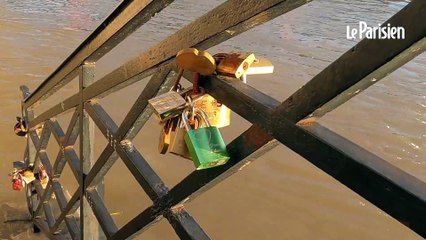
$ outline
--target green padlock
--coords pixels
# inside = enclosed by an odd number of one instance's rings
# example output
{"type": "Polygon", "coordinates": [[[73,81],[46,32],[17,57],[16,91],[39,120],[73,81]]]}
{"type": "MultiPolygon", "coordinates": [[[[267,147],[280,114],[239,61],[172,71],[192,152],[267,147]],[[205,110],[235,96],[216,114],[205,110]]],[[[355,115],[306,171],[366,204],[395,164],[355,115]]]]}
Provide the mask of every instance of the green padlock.
{"type": "Polygon", "coordinates": [[[206,123],[206,127],[202,128],[195,129],[191,129],[188,118],[188,114],[189,110],[185,109],[182,114],[182,120],[187,132],[184,137],[185,142],[187,146],[193,162],[197,170],[209,168],[225,164],[230,158],[230,157],[227,151],[226,146],[219,130],[217,127],[212,127],[209,122],[206,113],[199,109],[195,108],[192,113],[200,116],[202,120],[206,123]]]}

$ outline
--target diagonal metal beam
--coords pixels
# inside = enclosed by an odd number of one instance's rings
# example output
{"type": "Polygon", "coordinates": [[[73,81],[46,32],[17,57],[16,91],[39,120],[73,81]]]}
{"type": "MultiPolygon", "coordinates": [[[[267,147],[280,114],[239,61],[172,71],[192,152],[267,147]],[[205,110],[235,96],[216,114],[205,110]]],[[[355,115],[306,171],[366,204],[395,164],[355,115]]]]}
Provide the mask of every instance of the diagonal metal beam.
{"type": "Polygon", "coordinates": [[[68,203],[66,199],[63,191],[62,186],[59,182],[56,181],[52,184],[61,212],[54,225],[49,231],[53,234],[57,233],[58,228],[64,219],[72,239],[79,239],[80,235],[80,231],[79,226],[76,219],[72,216],[69,216],[77,210],[79,206],[78,201],[80,197],[80,191],[78,188],[68,203]]]}
{"type": "Polygon", "coordinates": [[[87,176],[86,176],[85,180],[85,184],[84,188],[89,190],[95,188],[98,184],[102,182],[103,179],[107,173],[119,157],[111,145],[108,144],[97,160],[87,176]]]}
{"type": "MultiPolygon", "coordinates": [[[[158,69],[140,95],[133,105],[131,109],[114,135],[116,139],[123,139],[122,135],[127,139],[131,140],[143,126],[153,112],[147,109],[147,100],[151,98],[155,93],[160,94],[168,90],[176,76],[173,72],[170,72],[170,67],[166,66],[158,69]],[[164,78],[166,79],[164,83],[164,78]]],[[[118,158],[118,155],[109,143],[106,147],[85,179],[85,188],[92,188],[97,186],[118,158]]],[[[106,121],[112,121],[111,119],[106,121]]]]}
{"type": "Polygon", "coordinates": [[[79,108],[77,108],[74,113],[70,121],[68,128],[61,145],[60,146],[61,149],[59,151],[53,167],[54,176],[55,178],[59,178],[64,168],[67,161],[65,157],[65,149],[68,148],[73,148],[73,146],[79,134],[79,108]]]}
{"type": "Polygon", "coordinates": [[[41,219],[34,219],[33,222],[44,234],[47,237],[51,240],[65,240],[65,238],[62,234],[56,235],[51,234],[49,230],[49,227],[45,221],[41,219]]]}
{"type": "Polygon", "coordinates": [[[79,184],[82,184],[81,174],[80,167],[80,161],[78,156],[76,152],[73,148],[65,148],[64,151],[64,156],[66,160],[67,160],[72,171],[74,176],[75,176],[76,180],[79,184]]]}
{"type": "Polygon", "coordinates": [[[57,121],[55,120],[50,120],[45,122],[47,126],[51,131],[53,135],[59,146],[63,145],[64,140],[65,136],[65,135],[61,127],[57,121]]]}
{"type": "MultiPolygon", "coordinates": [[[[410,223],[410,228],[425,237],[426,222],[419,216],[426,216],[426,184],[414,178],[408,176],[405,172],[354,144],[336,134],[328,132],[328,136],[318,136],[307,131],[293,123],[293,119],[288,119],[287,112],[277,108],[272,113],[268,107],[260,107],[263,105],[267,106],[275,101],[260,93],[254,94],[257,90],[238,81],[229,81],[213,77],[205,82],[205,90],[246,119],[258,125],[273,137],[340,182],[345,185],[401,222],[410,223]],[[370,182],[376,184],[366,184],[358,179],[361,175],[370,182]],[[230,91],[235,88],[239,89],[229,96],[230,91]],[[326,141],[336,139],[331,144],[326,141]],[[345,142],[344,147],[338,144],[345,142]],[[263,97],[247,97],[259,95],[263,97]],[[385,196],[380,199],[376,196],[385,196]],[[215,89],[222,89],[216,92],[215,89]]],[[[171,192],[183,190],[175,187],[171,192]]]]}
{"type": "Polygon", "coordinates": [[[42,213],[43,205],[44,203],[48,203],[50,201],[52,193],[53,193],[53,189],[51,183],[51,181],[50,180],[48,184],[42,195],[38,195],[39,197],[39,203],[37,207],[34,212],[33,216],[34,218],[38,218],[42,213]]]}
{"type": "Polygon", "coordinates": [[[78,74],[78,67],[85,62],[95,62],[107,53],[133,32],[172,2],[174,0],[124,0],[104,21],[63,63],[29,96],[25,100],[24,108],[28,108],[37,102],[46,98],[55,92],[59,88],[75,78],[78,74]]]}
{"type": "Polygon", "coordinates": [[[117,152],[129,170],[151,199],[154,201],[168,193],[168,188],[139,152],[133,145],[131,142],[125,142],[117,146],[117,152]]]}
{"type": "Polygon", "coordinates": [[[111,146],[116,151],[135,178],[149,196],[150,198],[154,200],[164,195],[168,190],[168,189],[155,172],[149,165],[145,159],[143,158],[130,141],[126,140],[122,142],[115,138],[116,133],[118,128],[114,122],[98,103],[89,102],[84,105],[86,110],[104,135],[109,141],[111,146]]]}
{"type": "Polygon", "coordinates": [[[290,121],[296,122],[304,118],[326,103],[334,98],[358,82],[371,73],[396,57],[402,52],[426,36],[426,21],[419,21],[419,19],[424,19],[426,12],[426,1],[422,0],[413,0],[405,7],[381,25],[385,27],[388,23],[392,26],[404,27],[405,31],[405,39],[398,40],[392,39],[365,39],[360,42],[354,47],[348,51],[327,67],[301,88],[297,91],[279,106],[279,111],[283,111],[290,121]]]}
{"type": "Polygon", "coordinates": [[[99,194],[96,189],[91,189],[90,191],[86,191],[86,198],[88,202],[91,207],[93,212],[99,223],[103,231],[107,238],[108,239],[110,239],[117,231],[118,230],[110,214],[104,204],[103,200],[99,195],[99,194]]]}
{"type": "Polygon", "coordinates": [[[230,143],[227,148],[232,158],[225,165],[200,171],[194,171],[179,183],[166,195],[160,199],[152,206],[141,213],[124,226],[114,235],[113,239],[124,239],[130,236],[137,231],[145,231],[152,223],[152,221],[158,221],[163,212],[176,205],[196,198],[200,194],[206,191],[233,174],[239,171],[248,164],[272,149],[279,144],[274,140],[261,129],[256,126],[252,126],[237,138],[230,143]]]}
{"type": "Polygon", "coordinates": [[[168,211],[165,215],[169,222],[172,226],[177,234],[181,239],[196,240],[210,240],[210,238],[204,231],[191,215],[185,210],[183,206],[176,206],[168,211]]]}
{"type": "Polygon", "coordinates": [[[147,108],[148,104],[148,100],[160,94],[167,92],[175,82],[177,76],[176,72],[171,72],[171,66],[167,65],[158,68],[157,72],[153,75],[147,85],[141,93],[124,119],[118,130],[117,135],[119,139],[127,139],[132,140],[144,125],[151,115],[153,111],[147,108]]]}

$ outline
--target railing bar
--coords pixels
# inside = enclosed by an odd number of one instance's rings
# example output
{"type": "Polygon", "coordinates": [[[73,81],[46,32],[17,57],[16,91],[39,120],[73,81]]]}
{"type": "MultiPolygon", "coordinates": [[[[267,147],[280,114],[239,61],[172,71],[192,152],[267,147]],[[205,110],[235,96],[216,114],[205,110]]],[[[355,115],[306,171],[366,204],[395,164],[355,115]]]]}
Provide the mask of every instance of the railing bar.
{"type": "Polygon", "coordinates": [[[154,75],[153,75],[148,83],[137,99],[124,119],[118,130],[117,135],[120,138],[124,136],[125,139],[131,140],[143,126],[149,118],[151,112],[150,110],[147,117],[145,113],[147,110],[148,100],[155,96],[155,95],[163,93],[169,90],[173,83],[176,77],[176,73],[172,72],[170,67],[160,67],[154,75]]]}
{"type": "Polygon", "coordinates": [[[73,240],[77,240],[81,239],[80,231],[78,223],[74,216],[65,216],[65,223],[67,226],[68,231],[69,231],[71,236],[73,240]]]}
{"type": "Polygon", "coordinates": [[[80,111],[80,107],[77,107],[70,121],[64,140],[64,144],[63,145],[64,147],[72,145],[74,145],[78,136],[79,136],[80,126],[79,121],[80,121],[79,117],[80,111]]]}
{"type": "Polygon", "coordinates": [[[47,221],[49,228],[52,228],[54,226],[55,222],[55,220],[52,209],[49,203],[43,203],[43,207],[47,221]]]}
{"type": "Polygon", "coordinates": [[[77,71],[79,66],[85,62],[95,62],[103,56],[133,32],[172,2],[172,0],[156,0],[152,1],[146,0],[124,0],[108,17],[71,55],[25,100],[25,108],[28,108],[38,101],[46,98],[55,92],[59,87],[64,85],[78,75],[77,71]]]}
{"type": "Polygon", "coordinates": [[[150,198],[150,199],[154,201],[168,193],[168,188],[139,152],[133,145],[131,142],[123,144],[117,144],[117,148],[116,150],[118,154],[121,158],[129,170],[150,198]]]}
{"type": "MultiPolygon", "coordinates": [[[[309,138],[304,138],[306,143],[305,148],[313,149],[309,151],[304,151],[298,140],[293,138],[295,143],[291,147],[313,164],[338,180],[349,188],[381,209],[425,238],[426,238],[426,183],[409,174],[379,157],[317,123],[311,125],[300,127],[301,130],[293,131],[292,135],[309,134],[309,138]]],[[[277,130],[285,130],[277,134],[279,138],[284,139],[283,134],[288,131],[283,128],[277,130]]],[[[282,142],[289,142],[287,136],[282,142]]]]}
{"type": "MultiPolygon", "coordinates": [[[[64,207],[60,205],[61,209],[61,213],[59,217],[57,219],[54,226],[51,229],[51,233],[57,232],[56,231],[62,222],[63,220],[71,222],[68,224],[71,225],[75,226],[74,227],[70,229],[70,227],[67,228],[70,230],[72,229],[72,235],[79,236],[79,227],[76,220],[74,219],[66,219],[66,216],[72,214],[78,209],[79,205],[80,193],[81,193],[79,189],[78,188],[71,198],[70,201],[65,204],[64,207]]],[[[64,196],[62,188],[60,184],[58,182],[59,186],[59,189],[56,189],[55,192],[56,193],[57,190],[60,194],[62,192],[63,197],[64,196]]]]}
{"type": "Polygon", "coordinates": [[[45,150],[48,144],[48,142],[50,138],[51,132],[50,128],[46,125],[44,125],[44,126],[41,133],[39,138],[35,130],[30,131],[29,134],[32,141],[36,148],[35,151],[35,157],[32,162],[33,164],[34,171],[36,171],[39,167],[40,152],[45,150]]]}
{"type": "Polygon", "coordinates": [[[110,143],[114,140],[113,137],[116,133],[118,129],[118,128],[116,124],[109,115],[109,114],[105,112],[101,105],[95,102],[88,102],[86,103],[85,104],[85,109],[86,111],[95,123],[99,129],[107,139],[110,143]]]}
{"type": "Polygon", "coordinates": [[[53,168],[53,178],[58,179],[61,175],[67,161],[64,155],[64,153],[63,149],[60,149],[57,155],[53,168]]]}
{"type": "Polygon", "coordinates": [[[170,209],[166,214],[164,214],[180,239],[197,240],[210,240],[210,238],[204,231],[201,227],[195,220],[183,207],[184,206],[181,206],[170,209]]]}
{"type": "Polygon", "coordinates": [[[227,147],[232,158],[225,165],[200,171],[194,171],[174,187],[167,195],[163,197],[154,205],[148,208],[130,221],[117,232],[113,239],[125,239],[137,231],[143,231],[147,229],[149,225],[149,221],[153,221],[161,215],[163,211],[185,201],[185,202],[196,198],[198,195],[207,190],[238,171],[249,162],[253,161],[260,156],[277,146],[277,141],[274,140],[261,129],[255,126],[252,126],[242,134],[231,142],[227,147]]]}
{"type": "Polygon", "coordinates": [[[52,180],[52,166],[50,162],[49,158],[46,152],[44,151],[40,152],[39,153],[39,157],[41,161],[41,162],[44,166],[48,175],[50,181],[51,178],[52,180]]]}
{"type": "Polygon", "coordinates": [[[53,190],[51,184],[53,182],[49,181],[47,186],[42,195],[39,195],[37,191],[37,194],[39,197],[40,198],[39,203],[35,211],[34,212],[34,218],[38,217],[41,213],[41,211],[43,203],[48,203],[46,202],[50,201],[50,200],[52,193],[53,190]]]}
{"type": "Polygon", "coordinates": [[[46,122],[47,124],[47,125],[53,134],[53,135],[59,146],[63,145],[63,143],[65,135],[61,127],[57,121],[55,120],[50,120],[46,122]]]}
{"type": "Polygon", "coordinates": [[[47,224],[44,220],[40,219],[33,219],[34,224],[43,232],[45,236],[52,240],[65,240],[65,239],[62,234],[54,235],[50,233],[49,228],[47,224]]]}
{"type": "Polygon", "coordinates": [[[55,117],[68,113],[73,108],[77,106],[78,106],[80,98],[79,94],[78,93],[74,95],[61,102],[42,113],[40,114],[35,118],[31,121],[29,123],[29,129],[33,129],[43,122],[52,118],[55,117]]]}
{"type": "Polygon", "coordinates": [[[118,159],[118,155],[114,150],[112,146],[108,144],[103,151],[85,179],[85,189],[88,188],[93,188],[97,186],[99,184],[116,161],[118,159]]]}
{"type": "Polygon", "coordinates": [[[131,237],[129,236],[136,235],[138,234],[136,233],[141,233],[156,223],[160,221],[164,217],[160,214],[157,215],[153,214],[160,210],[161,209],[159,209],[152,206],[145,210],[121,228],[111,237],[111,240],[116,240],[127,239],[131,237]]]}
{"type": "Polygon", "coordinates": [[[113,220],[110,214],[104,204],[103,200],[95,189],[90,189],[92,190],[86,191],[86,198],[90,205],[94,214],[96,217],[104,233],[107,237],[109,239],[116,233],[118,229],[113,220]]]}
{"type": "MultiPolygon", "coordinates": [[[[414,225],[419,224],[414,215],[426,210],[426,184],[407,177],[406,173],[378,157],[373,158],[360,150],[352,157],[345,154],[351,149],[360,149],[360,147],[352,143],[347,143],[347,149],[342,150],[335,146],[330,146],[326,142],[295,125],[287,117],[287,113],[278,109],[273,112],[261,110],[256,99],[247,99],[247,92],[255,90],[238,81],[230,82],[217,78],[210,78],[211,81],[205,80],[205,88],[207,93],[212,94],[219,100],[244,118],[266,129],[269,134],[312,163],[377,206],[382,207],[382,210],[399,219],[404,218],[407,223],[411,221],[414,225]],[[378,184],[363,184],[358,180],[361,173],[368,179],[378,184]],[[388,196],[382,202],[373,196],[380,196],[379,192],[384,196],[388,196]],[[236,87],[239,89],[232,94],[226,94],[236,87]],[[393,196],[389,189],[399,194],[393,196]],[[371,164],[376,165],[375,170],[371,168],[371,164]],[[412,211],[413,207],[418,207],[417,211],[412,211]],[[367,163],[361,159],[369,159],[367,163]],[[414,197],[422,195],[422,199],[414,197]],[[213,91],[220,88],[222,91],[213,91]],[[352,176],[355,172],[358,176],[352,176]]],[[[170,193],[180,193],[184,189],[174,187],[170,193]]],[[[420,234],[425,234],[421,228],[417,225],[416,232],[420,234]]],[[[172,194],[171,199],[181,199],[172,194]]],[[[339,137],[342,143],[344,138],[339,137]]]]}
{"type": "Polygon", "coordinates": [[[73,148],[66,148],[64,151],[65,158],[66,158],[73,173],[78,183],[81,184],[81,176],[80,165],[80,161],[77,155],[77,154],[73,148]]]}
{"type": "Polygon", "coordinates": [[[388,23],[392,26],[396,26],[404,28],[406,33],[405,39],[396,41],[392,39],[364,39],[336,60],[314,77],[305,85],[297,91],[279,106],[280,111],[285,112],[288,119],[297,122],[306,117],[320,107],[337,96],[350,87],[360,81],[366,76],[390,61],[402,52],[426,36],[426,21],[419,21],[419,19],[424,19],[424,12],[418,9],[425,9],[426,5],[426,1],[422,0],[413,0],[405,7],[383,24],[384,27],[388,23]]]}
{"type": "Polygon", "coordinates": [[[71,119],[66,133],[64,138],[60,145],[60,149],[59,151],[53,167],[54,172],[54,176],[55,178],[59,178],[64,168],[67,161],[64,154],[65,150],[65,148],[68,148],[74,144],[79,134],[79,108],[77,108],[74,113],[71,119]]]}
{"type": "Polygon", "coordinates": [[[53,181],[52,184],[55,195],[57,201],[61,211],[64,211],[65,207],[66,209],[67,202],[66,198],[63,192],[62,185],[57,181],[53,181]]]}

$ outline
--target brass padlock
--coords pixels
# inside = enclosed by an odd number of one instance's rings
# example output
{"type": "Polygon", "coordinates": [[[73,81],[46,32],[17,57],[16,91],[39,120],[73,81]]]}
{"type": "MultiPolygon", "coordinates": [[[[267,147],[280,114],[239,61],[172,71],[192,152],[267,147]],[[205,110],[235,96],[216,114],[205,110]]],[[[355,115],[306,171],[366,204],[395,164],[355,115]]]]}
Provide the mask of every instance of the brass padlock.
{"type": "Polygon", "coordinates": [[[27,133],[27,129],[25,121],[20,117],[16,117],[17,121],[17,122],[14,127],[14,131],[17,136],[25,136],[27,133]]]}
{"type": "Polygon", "coordinates": [[[48,176],[46,168],[42,165],[40,165],[38,172],[37,177],[40,182],[41,185],[43,189],[46,189],[49,179],[49,176],[48,176]]]}
{"type": "Polygon", "coordinates": [[[160,133],[160,136],[158,148],[160,154],[166,154],[167,151],[169,147],[171,138],[171,132],[177,127],[172,125],[174,125],[177,124],[178,118],[171,118],[166,121],[163,126],[160,133]]]}
{"type": "Polygon", "coordinates": [[[239,78],[245,73],[256,59],[254,54],[232,53],[221,53],[214,55],[217,65],[216,70],[219,75],[230,76],[230,77],[239,78]]]}
{"type": "MultiPolygon", "coordinates": [[[[194,101],[194,106],[204,111],[208,117],[211,126],[214,126],[220,128],[225,127],[230,125],[230,116],[231,112],[229,108],[219,102],[209,94],[205,94],[201,99],[194,101]]],[[[205,123],[203,125],[205,128],[205,123]]]]}
{"type": "Polygon", "coordinates": [[[186,102],[184,98],[178,93],[174,91],[170,91],[168,92],[160,95],[149,100],[148,101],[154,110],[155,113],[161,122],[163,122],[167,120],[177,116],[180,115],[183,110],[186,106],[186,102]]]}

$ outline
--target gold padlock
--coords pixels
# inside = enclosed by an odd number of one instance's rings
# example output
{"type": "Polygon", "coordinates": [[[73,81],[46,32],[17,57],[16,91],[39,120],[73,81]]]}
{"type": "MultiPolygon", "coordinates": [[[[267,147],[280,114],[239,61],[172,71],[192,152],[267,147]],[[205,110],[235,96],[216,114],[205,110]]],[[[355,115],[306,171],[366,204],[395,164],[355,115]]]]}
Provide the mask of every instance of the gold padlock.
{"type": "Polygon", "coordinates": [[[202,110],[207,114],[210,125],[219,128],[225,127],[230,125],[230,116],[231,112],[229,108],[219,102],[209,94],[205,94],[201,99],[194,101],[194,104],[195,108],[198,108],[202,110]]]}
{"type": "Polygon", "coordinates": [[[214,55],[214,57],[217,65],[216,70],[219,75],[230,76],[230,77],[239,78],[246,72],[256,59],[254,54],[232,53],[221,53],[214,55]]]}

